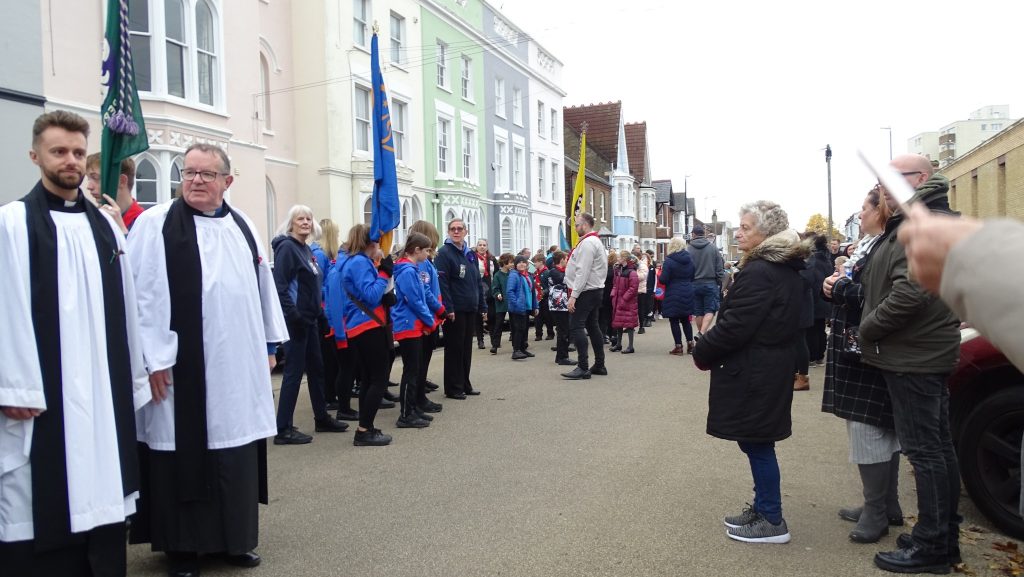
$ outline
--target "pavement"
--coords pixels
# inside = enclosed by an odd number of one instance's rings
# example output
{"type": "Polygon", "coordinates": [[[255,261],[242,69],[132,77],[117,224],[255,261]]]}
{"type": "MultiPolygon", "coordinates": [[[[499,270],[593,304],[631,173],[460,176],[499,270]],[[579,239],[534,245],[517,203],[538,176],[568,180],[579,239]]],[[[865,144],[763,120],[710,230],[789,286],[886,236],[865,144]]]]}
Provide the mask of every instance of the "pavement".
{"type": "MultiPolygon", "coordinates": [[[[895,549],[896,530],[876,545],[854,544],[846,538],[853,525],[837,518],[837,508],[861,502],[857,468],[848,462],[845,422],[820,410],[823,368],[812,368],[810,392],[794,393],[792,437],[778,444],[784,512],[793,540],[785,545],[746,544],[727,539],[721,517],[739,512],[752,497],[748,463],[735,444],[706,435],[708,374],[697,370],[689,356],[669,356],[672,344],[667,321],[658,321],[645,335],[636,335],[635,354],[606,353],[609,375],[585,381],[564,381],[558,374],[570,368],[553,365],[552,341],[530,342],[537,358],[512,362],[507,341],[496,357],[474,348],[473,383],[483,394],[461,401],[430,395],[445,407],[428,429],[394,429],[398,409],[380,410],[376,426],[395,437],[389,447],[353,447],[352,433],[314,434],[312,414],[303,389],[294,423],[316,439],[305,446],[269,446],[270,506],[261,507],[259,552],[264,562],[256,569],[236,569],[214,559],[204,559],[203,575],[416,577],[667,576],[691,575],[854,576],[890,575],[872,565],[874,552],[895,549]]],[[[964,494],[962,550],[967,575],[1009,575],[1023,547],[995,531],[964,494]]],[[[151,553],[148,546],[130,546],[129,575],[158,576],[167,571],[163,555],[151,553]]],[[[902,505],[909,516],[916,510],[911,468],[904,460],[900,486],[902,505]]],[[[442,382],[443,351],[436,351],[430,370],[431,381],[442,382]]],[[[401,363],[397,360],[392,376],[397,380],[401,363]]]]}

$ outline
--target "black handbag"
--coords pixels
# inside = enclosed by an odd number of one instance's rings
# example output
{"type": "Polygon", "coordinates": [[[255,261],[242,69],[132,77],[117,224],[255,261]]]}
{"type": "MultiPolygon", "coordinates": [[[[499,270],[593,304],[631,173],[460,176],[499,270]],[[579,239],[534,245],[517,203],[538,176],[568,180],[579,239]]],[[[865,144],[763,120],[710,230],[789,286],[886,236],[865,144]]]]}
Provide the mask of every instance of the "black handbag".
{"type": "Polygon", "coordinates": [[[842,346],[841,351],[843,356],[849,359],[860,360],[862,353],[859,336],[859,327],[854,325],[845,327],[842,337],[842,346]]]}

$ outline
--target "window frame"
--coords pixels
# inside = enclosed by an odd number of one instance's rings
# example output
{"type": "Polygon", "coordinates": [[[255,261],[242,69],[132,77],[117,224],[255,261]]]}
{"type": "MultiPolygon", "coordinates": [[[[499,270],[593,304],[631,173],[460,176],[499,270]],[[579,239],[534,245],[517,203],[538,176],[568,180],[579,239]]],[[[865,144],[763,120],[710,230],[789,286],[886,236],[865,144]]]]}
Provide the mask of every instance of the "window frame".
{"type": "Polygon", "coordinates": [[[495,140],[494,152],[495,190],[497,192],[508,192],[509,186],[507,170],[508,166],[509,142],[507,138],[496,135],[495,140]]]}
{"type": "Polygon", "coordinates": [[[543,200],[545,191],[547,187],[546,180],[547,158],[538,154],[537,161],[537,190],[538,192],[537,197],[543,200]]]}
{"type": "Polygon", "coordinates": [[[357,152],[368,153],[372,152],[372,144],[373,137],[371,120],[372,116],[372,88],[360,82],[355,82],[353,86],[353,102],[352,106],[353,122],[353,151],[357,152]],[[359,101],[361,93],[365,94],[366,114],[365,120],[359,116],[359,101]],[[366,148],[359,148],[360,128],[365,124],[363,131],[363,135],[366,140],[366,148]]]}
{"type": "Polygon", "coordinates": [[[405,17],[391,9],[389,16],[389,35],[390,39],[389,46],[389,52],[391,60],[391,64],[403,67],[406,59],[404,58],[405,48],[404,49],[406,34],[405,17]],[[396,37],[396,27],[398,34],[396,37]],[[395,25],[397,21],[397,28],[395,25]]]}
{"type": "Polygon", "coordinates": [[[539,100],[537,102],[537,128],[538,136],[543,139],[547,138],[545,130],[545,121],[544,114],[547,109],[543,101],[539,100]]]}
{"type": "Polygon", "coordinates": [[[515,125],[522,127],[523,123],[522,96],[522,90],[517,86],[513,86],[512,91],[512,120],[515,125]]]}
{"type": "Polygon", "coordinates": [[[370,33],[368,24],[372,19],[372,9],[370,0],[353,0],[353,36],[352,34],[353,45],[368,50],[370,47],[370,41],[372,37],[370,33]],[[361,5],[362,10],[357,10],[356,5],[361,5]],[[362,12],[362,19],[359,18],[359,12],[362,12]],[[362,42],[359,41],[361,36],[362,42]]]}
{"type": "Polygon", "coordinates": [[[462,139],[460,171],[460,176],[468,182],[477,182],[476,174],[477,170],[475,161],[476,155],[476,127],[463,123],[462,130],[462,139]]]}
{"type": "Polygon", "coordinates": [[[409,107],[409,102],[402,98],[392,96],[389,98],[391,127],[394,142],[395,156],[395,160],[405,162],[408,156],[408,143],[407,134],[409,107]]]}
{"type": "Polygon", "coordinates": [[[436,63],[436,86],[450,92],[450,83],[448,65],[447,61],[448,55],[448,44],[439,38],[436,41],[435,55],[436,63]]]}
{"type": "MultiPolygon", "coordinates": [[[[196,109],[225,115],[226,100],[224,84],[224,40],[223,17],[219,4],[210,0],[138,0],[147,9],[146,30],[129,30],[129,38],[146,38],[145,45],[148,52],[148,59],[144,61],[135,47],[132,51],[135,70],[148,72],[149,85],[147,89],[144,81],[137,85],[140,99],[144,100],[169,102],[196,109]],[[169,42],[182,47],[183,96],[178,96],[169,90],[167,48],[169,42]],[[171,39],[167,33],[166,11],[168,3],[180,1],[183,12],[183,42],[171,39]],[[212,51],[199,48],[197,13],[201,6],[209,13],[210,19],[212,51]],[[203,102],[200,89],[200,61],[203,57],[210,60],[210,103],[203,102]]],[[[134,46],[139,47],[144,43],[137,40],[134,46]]],[[[136,73],[137,84],[140,75],[136,73]]]]}
{"type": "Polygon", "coordinates": [[[495,111],[495,115],[503,119],[507,118],[505,91],[505,80],[500,77],[495,77],[495,99],[494,103],[495,111]]]}
{"type": "Polygon", "coordinates": [[[452,134],[451,130],[454,125],[454,119],[450,116],[446,114],[438,112],[436,115],[436,125],[437,129],[436,134],[435,145],[436,161],[435,166],[438,177],[451,178],[452,175],[449,170],[451,163],[450,153],[452,146],[452,134]]]}
{"type": "Polygon", "coordinates": [[[461,97],[468,102],[473,102],[472,79],[472,59],[468,56],[462,53],[461,57],[462,67],[460,79],[461,97]]]}
{"type": "Polygon", "coordinates": [[[525,183],[525,174],[526,172],[524,164],[525,158],[525,148],[523,145],[513,142],[511,154],[510,192],[524,193],[525,183]]]}

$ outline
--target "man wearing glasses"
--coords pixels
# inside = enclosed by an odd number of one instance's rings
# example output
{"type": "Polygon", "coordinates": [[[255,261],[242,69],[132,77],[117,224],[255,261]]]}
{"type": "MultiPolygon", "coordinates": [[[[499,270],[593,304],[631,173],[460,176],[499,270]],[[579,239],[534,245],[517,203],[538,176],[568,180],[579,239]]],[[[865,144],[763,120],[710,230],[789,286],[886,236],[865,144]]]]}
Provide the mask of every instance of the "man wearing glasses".
{"type": "MultiPolygon", "coordinates": [[[[894,212],[885,225],[885,230],[876,242],[861,276],[864,293],[864,306],[859,330],[863,362],[881,370],[892,401],[896,433],[903,451],[914,468],[918,507],[918,520],[911,533],[898,536],[896,550],[876,554],[876,566],[888,571],[903,573],[949,573],[950,566],[960,562],[958,501],[960,490],[959,471],[950,431],[947,380],[957,364],[959,352],[958,321],[947,306],[936,297],[928,294],[909,278],[906,251],[896,238],[896,230],[905,219],[905,214],[892,198],[886,198],[894,212]]],[[[895,157],[890,163],[916,191],[910,203],[922,205],[933,212],[951,213],[948,200],[949,181],[945,176],[935,173],[930,161],[923,156],[906,154],[895,157]]]]}
{"type": "Polygon", "coordinates": [[[444,327],[444,391],[446,397],[463,401],[467,396],[481,394],[471,384],[470,376],[475,317],[479,314],[486,323],[486,303],[482,290],[477,253],[471,249],[465,241],[468,230],[463,219],[455,218],[447,225],[448,237],[438,252],[434,262],[437,271],[443,304],[448,312],[444,327]]]}
{"type": "Polygon", "coordinates": [[[261,560],[254,551],[258,537],[258,502],[266,503],[266,438],[277,434],[270,371],[275,365],[274,349],[288,334],[268,260],[250,219],[224,202],[224,194],[233,181],[229,160],[224,150],[209,144],[194,144],[185,153],[181,197],[151,208],[140,216],[130,234],[128,255],[136,277],[144,354],[154,401],[137,413],[143,481],[138,519],[132,524],[132,543],[151,542],[153,550],[167,552],[171,575],[198,575],[200,554],[220,554],[232,565],[254,568],[261,560]]]}

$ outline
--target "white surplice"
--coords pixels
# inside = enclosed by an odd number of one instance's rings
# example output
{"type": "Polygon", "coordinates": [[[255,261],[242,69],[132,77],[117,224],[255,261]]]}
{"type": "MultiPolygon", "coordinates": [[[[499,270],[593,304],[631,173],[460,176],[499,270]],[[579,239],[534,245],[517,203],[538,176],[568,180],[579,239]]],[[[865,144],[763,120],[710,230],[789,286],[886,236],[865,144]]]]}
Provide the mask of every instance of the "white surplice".
{"type": "MultiPolygon", "coordinates": [[[[206,411],[208,450],[236,447],[277,434],[272,386],[269,372],[267,344],[288,341],[287,329],[268,262],[252,221],[241,215],[256,238],[260,258],[258,291],[250,247],[232,216],[219,217],[194,216],[202,270],[202,306],[206,388],[206,411]]],[[[128,255],[139,288],[138,301],[145,361],[150,372],[171,368],[176,364],[178,337],[170,328],[171,307],[162,230],[171,201],[146,210],[136,221],[130,233],[128,255]]],[[[147,404],[137,415],[138,440],[155,450],[172,451],[175,446],[174,389],[173,383],[164,402],[147,404]]]]}
{"type": "MultiPolygon", "coordinates": [[[[95,241],[86,213],[50,212],[56,231],[58,270],[58,296],[65,438],[71,530],[76,533],[119,521],[134,513],[138,492],[124,496],[106,347],[103,286],[95,241]]],[[[18,200],[0,208],[0,314],[0,406],[46,409],[31,309],[30,260],[25,204],[18,200]]],[[[0,541],[20,541],[34,539],[30,453],[34,420],[12,420],[0,413],[0,541]]],[[[137,410],[149,401],[151,395],[139,340],[133,280],[127,260],[121,261],[129,352],[131,359],[134,405],[137,410]]],[[[111,220],[103,216],[123,249],[124,238],[111,220]]]]}

